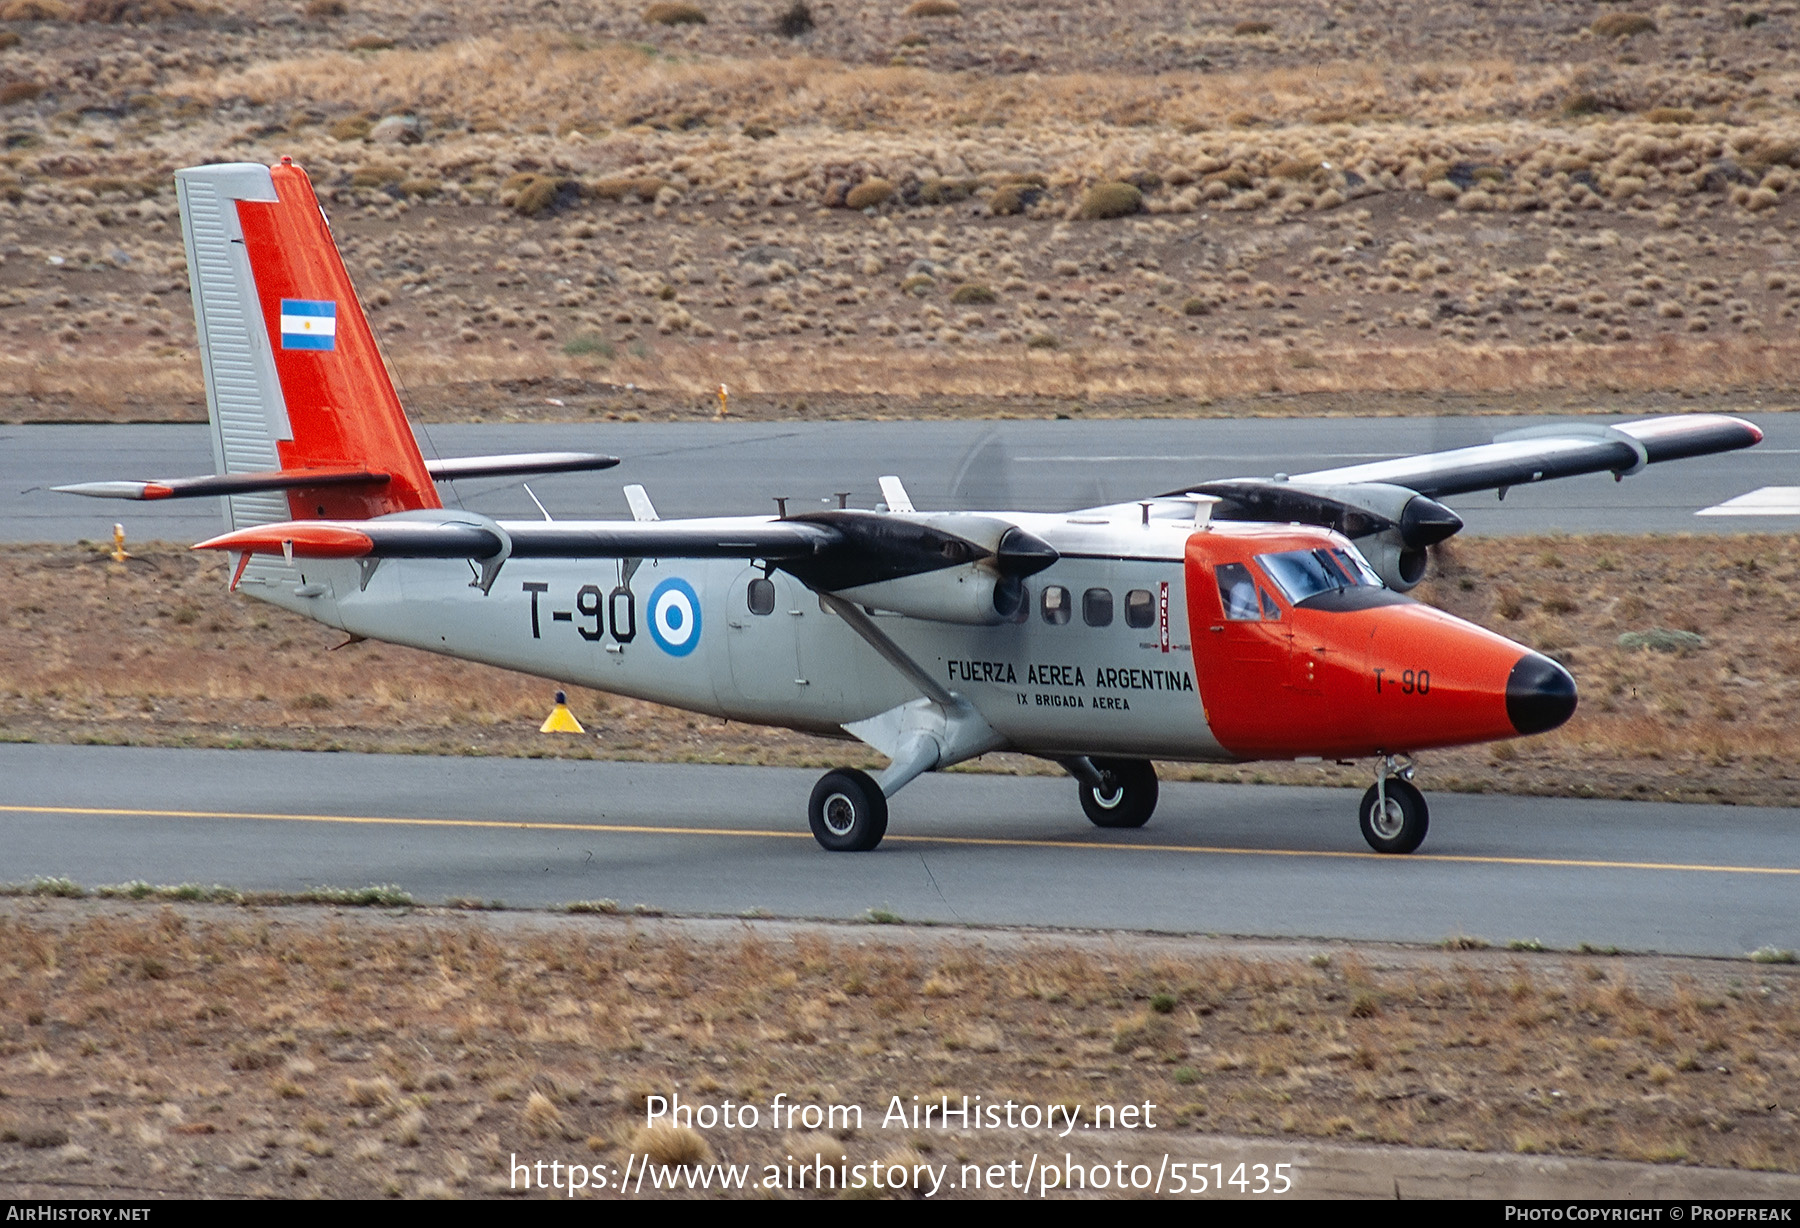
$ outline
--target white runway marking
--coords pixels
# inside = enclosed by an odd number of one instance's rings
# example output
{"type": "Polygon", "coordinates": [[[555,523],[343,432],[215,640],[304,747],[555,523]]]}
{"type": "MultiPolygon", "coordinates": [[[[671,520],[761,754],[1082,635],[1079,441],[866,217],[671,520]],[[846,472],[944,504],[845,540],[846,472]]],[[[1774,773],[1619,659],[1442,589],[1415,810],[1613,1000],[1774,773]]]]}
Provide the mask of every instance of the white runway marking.
{"type": "Polygon", "coordinates": [[[1761,488],[1697,512],[1701,516],[1755,516],[1800,515],[1800,486],[1771,486],[1761,488]]]}

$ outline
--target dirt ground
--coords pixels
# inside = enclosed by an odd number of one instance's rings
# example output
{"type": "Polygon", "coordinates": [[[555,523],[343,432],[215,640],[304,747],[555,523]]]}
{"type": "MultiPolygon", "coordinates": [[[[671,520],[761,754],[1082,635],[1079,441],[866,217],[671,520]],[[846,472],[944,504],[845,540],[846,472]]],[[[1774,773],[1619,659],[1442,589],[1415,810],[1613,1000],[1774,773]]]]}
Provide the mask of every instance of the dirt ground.
{"type": "MultiPolygon", "coordinates": [[[[797,1164],[915,1166],[1025,1164],[1029,1155],[1090,1165],[1234,1162],[1254,1143],[1328,1141],[1793,1173],[1800,1153],[1800,981],[1782,964],[1368,949],[1096,939],[747,923],[704,925],[604,917],[213,906],[22,897],[0,903],[0,1185],[35,1196],[478,1196],[519,1192],[515,1160],[582,1164],[616,1186],[627,1165],[749,1164],[757,1182],[797,1164]],[[928,1124],[887,1114],[962,1096],[1078,1116],[1075,1131],[928,1124]],[[646,1129],[652,1096],[696,1106],[759,1105],[757,1128],[646,1129]],[[862,1120],[770,1127],[778,1096],[791,1106],[861,1106],[862,1120]]],[[[1719,1190],[1699,1172],[1649,1188],[1719,1190]]],[[[1320,1190],[1305,1162],[1292,1171],[1301,1193],[1320,1190]]],[[[912,1185],[866,1196],[918,1196],[912,1185]]]]}
{"type": "Polygon", "coordinates": [[[1178,3],[835,0],[810,6],[811,28],[776,31],[776,0],[712,0],[696,22],[663,25],[633,5],[573,0],[529,7],[463,0],[419,7],[386,0],[4,0],[0,19],[0,420],[194,420],[204,415],[171,174],[184,164],[292,156],[312,173],[412,411],[423,419],[660,418],[714,414],[720,383],[744,417],[1456,411],[1460,407],[1583,409],[1595,398],[1792,403],[1799,305],[1800,32],[1793,3],[1641,6],[1536,0],[1280,0],[1243,12],[1178,3]]]}
{"type": "MultiPolygon", "coordinates": [[[[0,740],[617,758],[819,766],[884,762],[857,744],[752,727],[571,688],[571,705],[589,736],[538,734],[556,683],[373,642],[339,647],[343,634],[225,590],[224,563],[178,547],[145,545],[122,567],[108,558],[103,547],[0,546],[0,740]]],[[[1423,755],[1421,780],[1428,789],[1800,806],[1800,540],[1788,535],[1723,538],[1558,537],[1458,540],[1436,554],[1433,576],[1414,595],[1556,657],[1573,670],[1583,697],[1574,719],[1549,735],[1423,755]]],[[[1365,766],[1278,764],[1213,767],[1169,764],[1164,778],[1362,785],[1365,766]]],[[[960,770],[1055,771],[1028,757],[994,754],[960,770]]]]}

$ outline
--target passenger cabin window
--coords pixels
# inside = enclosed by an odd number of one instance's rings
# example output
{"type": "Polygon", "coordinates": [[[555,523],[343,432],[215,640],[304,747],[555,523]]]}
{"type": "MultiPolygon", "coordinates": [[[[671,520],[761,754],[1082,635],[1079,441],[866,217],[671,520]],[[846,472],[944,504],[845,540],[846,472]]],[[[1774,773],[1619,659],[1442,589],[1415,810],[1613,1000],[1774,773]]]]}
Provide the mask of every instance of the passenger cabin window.
{"type": "Polygon", "coordinates": [[[747,591],[747,603],[749,611],[754,615],[767,616],[773,612],[775,603],[775,587],[769,578],[758,578],[750,581],[747,591]]]}
{"type": "Polygon", "coordinates": [[[1095,627],[1105,627],[1111,625],[1114,615],[1113,598],[1110,590],[1102,588],[1092,588],[1084,592],[1083,599],[1083,616],[1086,624],[1095,627]]]}
{"type": "Polygon", "coordinates": [[[1072,601],[1069,590],[1060,586],[1045,586],[1041,598],[1041,612],[1043,620],[1052,625],[1062,625],[1070,622],[1072,601]]]}
{"type": "Polygon", "coordinates": [[[1226,618],[1231,621],[1259,621],[1260,617],[1257,589],[1247,566],[1237,563],[1227,563],[1216,567],[1221,602],[1226,618]]]}
{"type": "Polygon", "coordinates": [[[1128,626],[1137,629],[1148,628],[1156,622],[1157,615],[1155,598],[1149,590],[1131,590],[1125,596],[1125,618],[1128,626]]]}
{"type": "Polygon", "coordinates": [[[1356,587],[1382,587],[1381,580],[1357,553],[1341,548],[1317,548],[1287,552],[1259,555],[1256,561],[1292,604],[1297,605],[1320,593],[1356,587]]]}

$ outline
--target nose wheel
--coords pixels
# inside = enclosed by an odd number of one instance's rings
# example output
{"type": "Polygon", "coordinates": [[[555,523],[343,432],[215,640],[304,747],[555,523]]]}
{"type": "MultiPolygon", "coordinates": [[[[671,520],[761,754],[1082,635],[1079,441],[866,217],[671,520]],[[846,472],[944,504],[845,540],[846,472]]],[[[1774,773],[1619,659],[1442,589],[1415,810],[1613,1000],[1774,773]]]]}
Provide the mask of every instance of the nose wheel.
{"type": "Polygon", "coordinates": [[[1078,778],[1081,806],[1092,824],[1104,828],[1141,828],[1152,816],[1158,801],[1159,787],[1154,765],[1149,760],[1093,758],[1068,769],[1078,778]]]}
{"type": "Polygon", "coordinates": [[[1378,765],[1376,782],[1363,796],[1359,810],[1360,826],[1365,839],[1371,848],[1380,853],[1407,854],[1417,849],[1428,833],[1429,809],[1422,792],[1410,782],[1414,770],[1410,762],[1396,769],[1394,757],[1385,756],[1378,765]]]}

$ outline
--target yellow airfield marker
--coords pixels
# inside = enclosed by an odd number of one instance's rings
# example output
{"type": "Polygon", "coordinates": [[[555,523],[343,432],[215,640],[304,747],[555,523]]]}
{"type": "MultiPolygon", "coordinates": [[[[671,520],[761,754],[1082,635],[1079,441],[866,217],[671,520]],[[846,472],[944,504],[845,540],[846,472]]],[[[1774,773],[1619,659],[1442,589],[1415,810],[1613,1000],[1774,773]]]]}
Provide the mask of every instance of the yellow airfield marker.
{"type": "Polygon", "coordinates": [[[540,728],[540,733],[565,733],[584,734],[585,730],[568,707],[565,692],[560,690],[555,693],[555,706],[540,728]]]}

